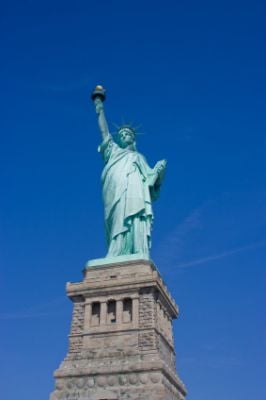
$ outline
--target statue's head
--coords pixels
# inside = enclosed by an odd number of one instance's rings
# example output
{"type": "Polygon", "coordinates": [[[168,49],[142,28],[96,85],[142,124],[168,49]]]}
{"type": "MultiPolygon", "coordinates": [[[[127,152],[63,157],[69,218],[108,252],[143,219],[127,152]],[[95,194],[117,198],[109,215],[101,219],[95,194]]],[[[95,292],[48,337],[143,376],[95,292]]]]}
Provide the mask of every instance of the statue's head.
{"type": "Polygon", "coordinates": [[[132,126],[128,125],[124,125],[118,128],[118,143],[120,147],[124,148],[128,147],[132,147],[132,149],[135,149],[135,145],[136,135],[135,129],[132,126]]]}

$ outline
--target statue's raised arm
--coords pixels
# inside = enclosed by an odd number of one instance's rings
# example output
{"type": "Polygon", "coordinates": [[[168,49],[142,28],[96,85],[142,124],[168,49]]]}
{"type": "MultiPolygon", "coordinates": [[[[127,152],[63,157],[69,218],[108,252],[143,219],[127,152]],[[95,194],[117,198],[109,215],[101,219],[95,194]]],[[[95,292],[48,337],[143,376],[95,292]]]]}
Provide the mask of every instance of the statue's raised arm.
{"type": "Polygon", "coordinates": [[[105,94],[105,90],[102,86],[98,85],[97,85],[91,96],[93,101],[94,101],[96,112],[98,115],[98,120],[99,128],[101,132],[103,141],[105,141],[110,135],[110,134],[107,122],[105,117],[104,110],[103,102],[104,102],[106,96],[105,94]]]}

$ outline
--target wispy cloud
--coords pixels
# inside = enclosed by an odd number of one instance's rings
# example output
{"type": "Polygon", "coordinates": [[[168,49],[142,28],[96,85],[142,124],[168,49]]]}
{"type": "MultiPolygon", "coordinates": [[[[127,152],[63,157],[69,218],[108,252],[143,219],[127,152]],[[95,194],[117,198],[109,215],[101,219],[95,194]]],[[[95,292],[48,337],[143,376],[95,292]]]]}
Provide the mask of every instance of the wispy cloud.
{"type": "Polygon", "coordinates": [[[222,355],[216,354],[215,357],[193,357],[195,356],[187,357],[183,357],[179,359],[179,363],[185,365],[185,364],[190,365],[196,365],[201,368],[213,368],[217,369],[227,367],[237,367],[243,365],[243,362],[235,356],[233,355],[222,355]]]}
{"type": "Polygon", "coordinates": [[[247,252],[266,245],[265,234],[266,230],[265,209],[265,194],[260,192],[244,197],[240,194],[222,193],[216,198],[206,201],[199,207],[195,209],[173,230],[165,237],[157,250],[155,259],[166,268],[168,268],[172,271],[181,271],[187,268],[205,264],[244,252],[247,252]]]}
{"type": "Polygon", "coordinates": [[[0,314],[0,320],[15,320],[20,319],[37,318],[49,316],[54,315],[62,314],[62,307],[65,301],[66,301],[65,297],[61,297],[52,300],[48,302],[40,304],[21,310],[17,310],[13,312],[5,313],[0,314]]]}
{"type": "Polygon", "coordinates": [[[38,318],[43,317],[50,316],[53,314],[58,314],[54,312],[45,312],[47,313],[41,312],[35,312],[22,311],[24,312],[11,313],[1,314],[0,316],[0,320],[14,320],[25,319],[38,318]]]}
{"type": "Polygon", "coordinates": [[[156,258],[162,259],[163,263],[171,262],[174,257],[175,261],[180,255],[180,253],[186,242],[189,235],[194,231],[200,229],[202,225],[201,220],[202,207],[198,207],[191,211],[187,217],[167,236],[163,242],[159,247],[157,251],[158,255],[156,258]]]}
{"type": "Polygon", "coordinates": [[[193,231],[193,230],[198,229],[201,227],[201,208],[196,208],[187,216],[181,224],[177,226],[177,227],[169,239],[170,244],[181,245],[183,245],[185,239],[187,235],[193,231]]]}
{"type": "Polygon", "coordinates": [[[245,246],[234,248],[234,249],[215,254],[210,255],[186,262],[177,265],[177,268],[185,268],[192,267],[198,265],[207,263],[210,261],[218,260],[232,255],[261,247],[266,245],[266,241],[260,241],[245,246]]]}
{"type": "Polygon", "coordinates": [[[88,87],[90,87],[90,83],[93,81],[91,79],[87,77],[83,77],[83,78],[77,80],[71,81],[65,81],[64,83],[56,84],[58,83],[53,84],[49,83],[50,84],[45,84],[42,86],[44,90],[55,92],[69,92],[80,89],[88,87]]]}

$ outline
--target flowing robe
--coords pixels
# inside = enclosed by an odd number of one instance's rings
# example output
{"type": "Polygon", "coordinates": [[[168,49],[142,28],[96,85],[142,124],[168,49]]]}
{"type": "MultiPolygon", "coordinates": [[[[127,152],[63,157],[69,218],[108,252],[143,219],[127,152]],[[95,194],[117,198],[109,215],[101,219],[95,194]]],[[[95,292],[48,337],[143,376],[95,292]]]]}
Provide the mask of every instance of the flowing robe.
{"type": "Polygon", "coordinates": [[[156,175],[148,165],[144,157],[136,151],[121,147],[113,141],[112,137],[110,136],[100,145],[98,150],[102,153],[105,163],[101,178],[102,182],[104,206],[106,236],[109,249],[108,256],[116,256],[126,254],[131,254],[140,253],[148,256],[151,243],[151,229],[153,218],[152,205],[152,201],[156,199],[159,193],[160,185],[156,175]]]}

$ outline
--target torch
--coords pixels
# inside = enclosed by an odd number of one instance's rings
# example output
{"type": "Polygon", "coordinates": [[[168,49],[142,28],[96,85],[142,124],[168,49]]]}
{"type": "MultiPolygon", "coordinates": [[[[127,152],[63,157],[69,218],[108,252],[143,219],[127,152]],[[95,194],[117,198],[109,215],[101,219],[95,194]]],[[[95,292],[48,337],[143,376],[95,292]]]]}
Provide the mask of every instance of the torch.
{"type": "Polygon", "coordinates": [[[91,99],[94,101],[95,105],[99,104],[99,102],[102,103],[104,102],[106,97],[105,90],[102,85],[97,85],[93,91],[91,95],[91,99]]]}

